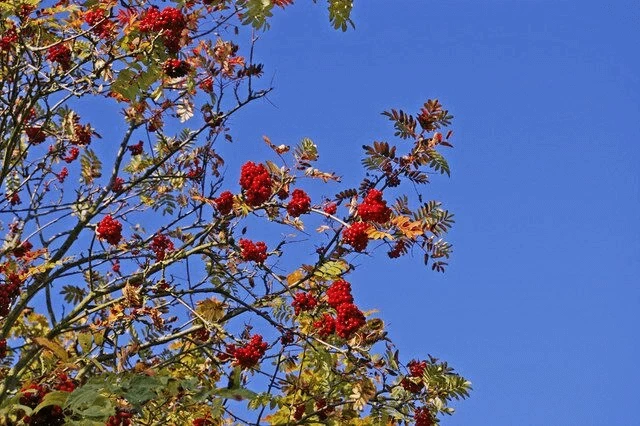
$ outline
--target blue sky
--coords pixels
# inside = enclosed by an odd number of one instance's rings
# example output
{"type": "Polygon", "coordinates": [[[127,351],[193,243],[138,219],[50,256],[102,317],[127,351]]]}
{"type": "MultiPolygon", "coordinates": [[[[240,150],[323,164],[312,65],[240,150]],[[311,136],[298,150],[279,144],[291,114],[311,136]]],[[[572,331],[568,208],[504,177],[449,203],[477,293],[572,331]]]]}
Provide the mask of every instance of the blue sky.
{"type": "Polygon", "coordinates": [[[429,353],[447,360],[474,382],[474,393],[444,425],[637,425],[635,384],[640,380],[638,333],[640,298],[640,199],[639,176],[640,102],[638,2],[618,0],[614,2],[522,0],[446,1],[356,1],[354,14],[357,30],[343,33],[330,30],[323,5],[301,0],[278,14],[257,47],[257,56],[266,63],[265,80],[273,79],[275,90],[268,103],[248,106],[234,121],[234,137],[246,149],[262,150],[261,135],[266,134],[276,143],[294,143],[304,136],[312,137],[324,154],[325,163],[353,180],[352,166],[361,156],[361,145],[375,139],[392,140],[392,130],[379,113],[390,107],[416,111],[427,98],[437,97],[454,115],[454,150],[447,153],[453,172],[451,179],[439,178],[425,190],[427,198],[441,199],[456,214],[457,223],[451,236],[456,248],[448,273],[439,276],[423,268],[419,258],[377,262],[365,259],[352,277],[358,302],[366,308],[379,308],[406,359],[429,353]]]}

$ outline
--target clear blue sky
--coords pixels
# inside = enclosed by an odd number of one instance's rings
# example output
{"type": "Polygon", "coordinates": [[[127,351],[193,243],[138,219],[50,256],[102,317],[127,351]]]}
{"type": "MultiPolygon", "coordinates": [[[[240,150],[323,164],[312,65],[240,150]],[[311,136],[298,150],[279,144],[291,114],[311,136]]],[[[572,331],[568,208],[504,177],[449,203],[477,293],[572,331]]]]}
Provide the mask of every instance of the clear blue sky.
{"type": "Polygon", "coordinates": [[[640,108],[639,3],[634,1],[492,0],[458,1],[358,0],[353,14],[357,29],[345,34],[328,29],[324,4],[301,0],[284,12],[278,12],[272,28],[259,42],[256,53],[266,64],[266,79],[273,79],[276,89],[270,103],[249,106],[235,121],[234,136],[247,149],[257,148],[263,133],[277,143],[294,143],[305,135],[313,139],[338,171],[348,176],[350,163],[341,159],[360,159],[361,145],[376,139],[391,139],[392,131],[379,112],[392,107],[415,111],[427,97],[437,97],[454,113],[455,149],[448,154],[453,171],[451,179],[436,179],[426,196],[441,200],[456,213],[457,223],[451,236],[456,248],[449,271],[441,276],[425,270],[417,258],[393,263],[365,261],[352,279],[360,305],[379,308],[406,359],[428,353],[444,358],[473,381],[475,392],[444,425],[637,425],[639,367],[640,249],[640,108]]]}

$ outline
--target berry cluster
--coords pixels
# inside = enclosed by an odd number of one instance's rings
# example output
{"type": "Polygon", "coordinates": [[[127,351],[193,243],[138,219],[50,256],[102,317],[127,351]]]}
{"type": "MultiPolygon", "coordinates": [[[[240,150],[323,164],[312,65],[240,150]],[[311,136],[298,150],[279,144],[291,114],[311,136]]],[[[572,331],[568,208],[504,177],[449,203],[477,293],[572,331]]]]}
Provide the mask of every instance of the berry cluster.
{"type": "Polygon", "coordinates": [[[364,315],[357,306],[351,303],[343,303],[337,307],[336,334],[343,339],[347,339],[351,337],[353,333],[357,332],[366,322],[364,315]]]}
{"type": "Polygon", "coordinates": [[[327,304],[336,310],[337,316],[335,317],[325,312],[320,319],[314,322],[314,327],[318,330],[318,334],[322,337],[327,337],[333,333],[344,339],[348,339],[363,326],[366,322],[365,316],[356,305],[353,304],[354,299],[351,293],[351,285],[346,281],[341,279],[333,282],[327,290],[327,304]]]}
{"type": "Polygon", "coordinates": [[[132,156],[141,155],[143,152],[143,141],[140,140],[137,144],[129,145],[127,146],[132,156]]]}
{"type": "Polygon", "coordinates": [[[71,62],[71,51],[68,46],[62,43],[54,45],[47,50],[46,58],[50,61],[59,63],[62,69],[66,71],[70,68],[71,62]]]}
{"type": "Polygon", "coordinates": [[[116,177],[113,184],[111,188],[112,191],[118,193],[123,191],[124,178],[116,177]]]}
{"type": "Polygon", "coordinates": [[[67,163],[70,163],[76,160],[79,155],[80,151],[77,147],[71,147],[68,154],[64,157],[63,156],[63,160],[67,163]]]}
{"type": "Polygon", "coordinates": [[[415,410],[414,418],[415,420],[415,426],[431,426],[435,424],[432,416],[430,412],[427,407],[420,407],[415,410]]]}
{"type": "Polygon", "coordinates": [[[0,51],[9,51],[14,45],[18,40],[18,36],[15,28],[13,27],[8,28],[0,38],[0,51]]]}
{"type": "Polygon", "coordinates": [[[163,39],[163,43],[168,50],[173,53],[178,52],[180,48],[180,41],[183,31],[186,27],[186,19],[180,10],[172,7],[168,7],[160,11],[156,7],[152,7],[144,12],[140,20],[139,25],[140,31],[144,33],[157,32],[162,32],[163,39]]]}
{"type": "Polygon", "coordinates": [[[111,215],[107,215],[99,222],[96,231],[98,238],[102,240],[106,240],[109,244],[116,245],[121,241],[122,237],[122,224],[115,219],[113,219],[111,215]]]}
{"type": "Polygon", "coordinates": [[[311,293],[305,292],[298,292],[294,297],[292,304],[296,316],[299,315],[301,311],[307,311],[313,309],[317,304],[317,300],[311,293]]]}
{"type": "Polygon", "coordinates": [[[331,215],[335,215],[335,214],[337,211],[337,207],[336,203],[331,202],[331,203],[326,204],[323,209],[324,212],[331,215]]]}
{"type": "Polygon", "coordinates": [[[229,191],[225,191],[220,194],[220,196],[214,199],[214,201],[218,210],[222,215],[226,215],[230,213],[233,207],[233,194],[229,191]]]}
{"type": "Polygon", "coordinates": [[[25,129],[25,133],[30,143],[36,145],[44,142],[47,136],[40,126],[35,126],[33,127],[29,127],[25,129]]]}
{"type": "Polygon", "coordinates": [[[412,393],[419,393],[422,389],[424,385],[421,378],[426,367],[427,366],[426,361],[421,361],[413,360],[408,363],[407,367],[409,368],[410,377],[415,379],[413,380],[407,377],[404,377],[401,382],[402,387],[406,390],[412,393]]]}
{"type": "MultiPolygon", "coordinates": [[[[22,418],[22,422],[27,425],[36,426],[62,426],[65,422],[64,414],[61,407],[57,405],[51,405],[42,408],[42,409],[30,416],[25,416],[22,418]]],[[[21,390],[21,396],[19,400],[20,404],[33,409],[41,403],[47,393],[49,393],[49,389],[43,385],[37,384],[31,384],[21,390]]]]}
{"type": "Polygon", "coordinates": [[[332,308],[337,309],[341,304],[345,303],[349,303],[349,304],[354,302],[351,292],[351,287],[350,283],[344,280],[340,279],[333,282],[329,287],[326,292],[327,296],[327,302],[332,308]]]}
{"type": "Polygon", "coordinates": [[[193,420],[192,425],[193,426],[213,426],[214,424],[211,420],[205,417],[201,417],[193,420]]]}
{"type": "Polygon", "coordinates": [[[302,214],[309,213],[311,205],[311,201],[310,197],[306,193],[306,192],[300,189],[295,189],[292,193],[292,197],[291,201],[287,205],[287,211],[291,217],[298,217],[302,214]]]}
{"type": "Polygon", "coordinates": [[[175,78],[182,77],[189,73],[190,67],[189,63],[183,60],[177,59],[168,59],[163,63],[162,68],[165,74],[170,77],[175,78]]]}
{"type": "Polygon", "coordinates": [[[253,241],[246,239],[240,239],[239,244],[241,251],[241,256],[243,260],[248,261],[252,261],[262,265],[267,258],[267,247],[265,243],[260,241],[255,243],[253,241]]]}
{"type": "Polygon", "coordinates": [[[54,173],[59,183],[64,183],[65,180],[69,173],[67,168],[65,167],[64,166],[58,174],[56,174],[54,173]]]}
{"type": "Polygon", "coordinates": [[[268,200],[272,193],[272,179],[266,167],[262,164],[256,164],[250,161],[243,165],[241,169],[240,184],[244,191],[247,203],[251,206],[256,207],[268,200]]]}
{"type": "Polygon", "coordinates": [[[369,239],[367,232],[370,228],[370,225],[364,222],[355,222],[343,231],[343,241],[352,246],[356,251],[361,252],[365,250],[367,246],[369,239]]]}
{"type": "Polygon", "coordinates": [[[133,414],[120,408],[116,408],[116,411],[115,415],[110,416],[105,426],[131,426],[131,419],[133,416],[133,414]]]}
{"type": "Polygon", "coordinates": [[[7,275],[6,283],[0,284],[0,317],[5,317],[9,314],[10,307],[14,299],[20,294],[20,290],[21,280],[17,274],[11,273],[7,275]]]}
{"type": "Polygon", "coordinates": [[[54,389],[64,392],[73,392],[77,387],[76,383],[73,379],[69,378],[67,374],[61,373],[57,375],[55,384],[53,385],[54,389]]]}
{"type": "Polygon", "coordinates": [[[156,234],[153,239],[150,245],[151,250],[155,253],[156,257],[156,261],[162,261],[165,259],[167,252],[170,252],[174,250],[174,245],[172,241],[165,235],[161,234],[156,234]]]}
{"type": "Polygon", "coordinates": [[[13,255],[18,258],[21,258],[25,256],[33,247],[33,245],[28,241],[24,241],[17,247],[13,249],[13,255]]]}
{"type": "Polygon", "coordinates": [[[114,23],[106,18],[105,14],[105,10],[97,8],[99,9],[95,9],[87,11],[84,16],[85,21],[89,26],[93,27],[91,31],[99,37],[103,39],[109,38],[112,33],[114,27],[114,23]]]}
{"type": "Polygon", "coordinates": [[[335,318],[328,313],[324,313],[322,317],[318,320],[313,323],[313,325],[317,332],[320,337],[325,338],[331,335],[335,332],[336,322],[335,318]]]}
{"type": "Polygon", "coordinates": [[[0,361],[4,360],[7,354],[7,343],[6,339],[0,339],[0,361]]]}
{"type": "Polygon", "coordinates": [[[382,192],[372,188],[367,194],[361,204],[357,207],[358,214],[362,219],[364,221],[370,221],[380,223],[385,223],[390,220],[391,210],[382,198],[382,192]]]}
{"type": "Polygon", "coordinates": [[[239,347],[235,347],[235,345],[231,344],[227,346],[227,352],[235,358],[234,363],[235,366],[240,366],[243,368],[252,368],[257,364],[264,355],[267,349],[268,345],[263,339],[261,335],[257,334],[252,336],[250,340],[243,346],[239,347]]]}

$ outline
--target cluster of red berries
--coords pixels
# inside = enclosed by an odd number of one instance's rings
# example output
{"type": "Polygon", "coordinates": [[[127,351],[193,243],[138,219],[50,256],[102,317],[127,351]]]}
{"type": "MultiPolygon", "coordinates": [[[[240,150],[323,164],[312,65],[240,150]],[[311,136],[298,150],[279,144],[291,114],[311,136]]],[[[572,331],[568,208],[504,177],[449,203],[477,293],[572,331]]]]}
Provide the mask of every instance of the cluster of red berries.
{"type": "Polygon", "coordinates": [[[240,184],[244,191],[246,200],[249,205],[255,207],[260,205],[269,199],[272,193],[272,179],[266,167],[262,164],[256,164],[250,161],[243,165],[241,169],[240,184]]]}
{"type": "Polygon", "coordinates": [[[337,207],[336,203],[331,202],[331,203],[326,204],[323,209],[324,212],[331,215],[335,215],[335,214],[337,211],[337,207]]]}
{"type": "Polygon", "coordinates": [[[288,213],[293,217],[297,217],[310,211],[311,204],[311,200],[305,191],[299,189],[295,189],[292,193],[292,200],[288,203],[286,208],[288,213]]]}
{"type": "Polygon", "coordinates": [[[13,249],[13,255],[18,258],[21,258],[25,256],[33,247],[33,245],[28,241],[24,241],[17,247],[13,249]]]}
{"type": "Polygon", "coordinates": [[[263,339],[261,335],[257,334],[252,336],[250,340],[243,346],[237,347],[233,344],[228,345],[226,349],[229,354],[235,358],[233,363],[235,366],[239,366],[243,368],[252,368],[257,364],[264,355],[267,349],[268,345],[263,339]]]}
{"type": "Polygon", "coordinates": [[[336,280],[327,290],[327,304],[336,310],[337,316],[335,317],[325,312],[320,319],[314,322],[314,326],[318,330],[318,334],[322,337],[326,337],[334,333],[344,339],[348,339],[363,326],[366,322],[364,315],[360,310],[353,302],[353,297],[351,293],[351,287],[349,283],[343,280],[336,280]]]}
{"type": "Polygon", "coordinates": [[[432,416],[428,408],[424,407],[420,407],[415,410],[414,418],[415,420],[415,426],[430,426],[434,425],[434,421],[432,416]]]}
{"type": "MultiPolygon", "coordinates": [[[[47,406],[31,416],[24,416],[21,421],[25,424],[35,426],[42,426],[47,425],[56,426],[64,424],[64,416],[61,407],[57,406],[47,406]]],[[[33,409],[39,405],[49,391],[45,386],[38,384],[31,384],[21,390],[21,396],[19,400],[20,404],[33,409]]]]}
{"type": "Polygon", "coordinates": [[[18,37],[15,27],[10,27],[12,28],[7,29],[4,33],[0,39],[0,51],[9,51],[14,45],[18,41],[18,37]]]}
{"type": "Polygon", "coordinates": [[[230,213],[233,207],[233,194],[229,191],[225,191],[220,194],[220,196],[214,199],[214,201],[218,210],[222,215],[226,215],[230,213]]]}
{"type": "Polygon", "coordinates": [[[156,234],[153,239],[150,245],[151,250],[155,253],[156,257],[156,261],[162,261],[165,259],[167,252],[170,252],[174,250],[174,245],[172,241],[165,235],[161,234],[156,234]]]}
{"type": "Polygon", "coordinates": [[[294,297],[292,304],[296,316],[300,314],[301,311],[307,311],[312,309],[317,306],[317,300],[311,293],[305,292],[298,292],[294,297]]]}
{"type": "Polygon", "coordinates": [[[143,141],[139,141],[137,144],[129,145],[127,147],[130,152],[132,156],[141,155],[143,152],[143,141]]]}
{"type": "Polygon", "coordinates": [[[336,320],[332,315],[328,313],[324,313],[321,318],[313,323],[313,325],[317,332],[320,337],[325,338],[333,334],[334,334],[336,326],[336,320]]]}
{"type": "Polygon", "coordinates": [[[112,191],[118,193],[123,191],[124,178],[116,177],[113,184],[111,188],[112,191]]]}
{"type": "Polygon", "coordinates": [[[78,158],[80,152],[78,148],[76,147],[71,147],[68,154],[64,157],[63,156],[63,160],[67,163],[70,163],[74,161],[78,158]]]}
{"type": "Polygon", "coordinates": [[[189,63],[183,60],[177,59],[168,59],[163,63],[162,68],[165,74],[170,77],[175,78],[182,77],[189,73],[190,67],[189,63]]]}
{"type": "Polygon", "coordinates": [[[336,330],[336,334],[343,339],[348,339],[363,326],[366,324],[366,319],[364,315],[357,306],[351,303],[343,303],[337,307],[336,330]]]}
{"type": "Polygon", "coordinates": [[[402,387],[406,390],[412,393],[419,393],[422,389],[424,385],[421,379],[425,370],[427,365],[426,361],[421,361],[413,360],[408,363],[407,367],[409,368],[410,377],[417,379],[416,381],[412,380],[407,377],[404,377],[401,382],[402,387]]]}
{"type": "Polygon", "coordinates": [[[59,43],[54,45],[47,50],[46,58],[50,61],[59,63],[62,69],[66,71],[70,68],[71,62],[71,50],[65,43],[59,43]]]}
{"type": "Polygon", "coordinates": [[[86,11],[84,17],[85,21],[89,26],[93,27],[92,32],[97,35],[101,38],[105,39],[110,37],[112,33],[114,27],[114,23],[106,18],[105,14],[105,10],[98,8],[92,10],[86,11]]]}
{"type": "Polygon", "coordinates": [[[77,385],[73,379],[69,378],[67,374],[61,373],[57,375],[55,384],[53,385],[54,389],[64,392],[72,392],[76,389],[77,385]]]}
{"type": "Polygon", "coordinates": [[[6,339],[0,339],[0,361],[4,360],[7,354],[7,343],[6,339]]]}
{"type": "Polygon", "coordinates": [[[207,418],[201,417],[202,418],[197,418],[193,420],[192,425],[193,426],[213,426],[214,424],[211,420],[207,418]]]}
{"type": "Polygon", "coordinates": [[[358,214],[362,219],[364,221],[370,221],[380,223],[385,223],[390,220],[391,210],[382,198],[382,192],[372,188],[367,194],[361,204],[357,208],[358,214]]]}
{"type": "Polygon", "coordinates": [[[186,20],[182,12],[178,9],[171,7],[164,8],[161,12],[157,7],[152,7],[144,12],[140,20],[139,27],[141,32],[145,33],[156,32],[162,32],[163,39],[163,43],[168,50],[173,53],[178,52],[180,48],[180,41],[183,31],[186,27],[186,20]]]}
{"type": "Polygon", "coordinates": [[[96,231],[98,238],[102,240],[106,240],[109,244],[116,245],[121,241],[122,237],[122,224],[111,216],[112,215],[107,215],[99,222],[96,231]]]}
{"type": "Polygon", "coordinates": [[[60,183],[64,183],[65,180],[69,173],[67,168],[65,167],[64,166],[58,174],[55,174],[57,179],[59,182],[60,183]]]}
{"type": "Polygon", "coordinates": [[[115,415],[110,416],[105,426],[131,426],[131,419],[133,416],[133,414],[120,408],[117,408],[115,415]]]}
{"type": "Polygon", "coordinates": [[[47,136],[40,126],[35,126],[33,127],[29,127],[25,129],[25,133],[30,143],[36,145],[44,142],[47,136]]]}
{"type": "Polygon", "coordinates": [[[327,298],[327,302],[332,308],[337,309],[341,304],[346,303],[353,303],[354,301],[353,297],[351,293],[351,287],[350,283],[344,280],[340,279],[333,282],[329,287],[326,292],[327,298]]]}
{"type": "Polygon", "coordinates": [[[240,239],[239,244],[241,251],[241,256],[243,260],[248,261],[252,261],[262,265],[267,258],[267,247],[265,243],[261,241],[254,243],[253,241],[246,239],[240,239]]]}
{"type": "Polygon", "coordinates": [[[370,224],[363,222],[355,222],[343,231],[343,241],[352,246],[356,251],[361,252],[365,250],[369,241],[368,232],[370,228],[370,224]]]}
{"type": "Polygon", "coordinates": [[[9,314],[10,307],[14,300],[20,293],[20,288],[21,282],[20,278],[17,274],[11,273],[8,274],[5,282],[0,285],[0,317],[5,317],[9,314]]]}

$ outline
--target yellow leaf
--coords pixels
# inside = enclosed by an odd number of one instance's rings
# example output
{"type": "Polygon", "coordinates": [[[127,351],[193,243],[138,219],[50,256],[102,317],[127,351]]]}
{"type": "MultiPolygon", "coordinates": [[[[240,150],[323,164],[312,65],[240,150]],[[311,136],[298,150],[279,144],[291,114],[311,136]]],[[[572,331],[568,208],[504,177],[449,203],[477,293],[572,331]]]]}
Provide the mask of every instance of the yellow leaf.
{"type": "Polygon", "coordinates": [[[303,278],[307,275],[306,274],[303,270],[299,269],[298,269],[287,276],[287,282],[289,286],[292,286],[298,284],[302,278],[303,278]]]}
{"type": "Polygon", "coordinates": [[[374,240],[385,239],[393,240],[394,239],[392,235],[388,233],[381,231],[378,230],[372,227],[369,227],[367,231],[367,235],[370,239],[374,240]]]}
{"type": "Polygon", "coordinates": [[[68,362],[68,356],[66,350],[58,343],[43,337],[36,337],[32,339],[36,342],[36,343],[52,352],[57,357],[64,362],[68,362]]]}
{"type": "Polygon", "coordinates": [[[413,221],[408,217],[404,216],[400,216],[393,219],[392,218],[392,222],[403,235],[408,238],[415,239],[416,237],[424,234],[423,226],[421,221],[413,221]]]}
{"type": "Polygon", "coordinates": [[[217,322],[221,320],[225,315],[225,311],[228,305],[214,297],[198,301],[195,311],[204,319],[209,322],[217,322]]]}

